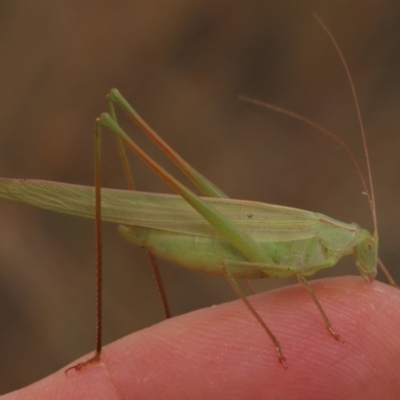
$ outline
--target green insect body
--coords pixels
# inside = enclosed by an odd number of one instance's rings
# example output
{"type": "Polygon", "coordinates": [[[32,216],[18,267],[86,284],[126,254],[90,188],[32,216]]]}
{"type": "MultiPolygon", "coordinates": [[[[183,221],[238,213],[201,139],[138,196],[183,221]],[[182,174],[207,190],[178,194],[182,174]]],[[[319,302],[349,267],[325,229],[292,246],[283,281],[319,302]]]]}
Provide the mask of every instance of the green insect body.
{"type": "MultiPolygon", "coordinates": [[[[195,232],[190,226],[186,230],[184,224],[178,228],[165,226],[161,228],[139,225],[135,226],[119,225],[119,232],[129,242],[145,247],[155,255],[194,270],[217,275],[225,275],[221,267],[225,266],[233,277],[248,279],[270,277],[283,279],[293,276],[296,272],[308,276],[322,269],[332,267],[345,255],[352,254],[356,257],[356,263],[362,276],[369,280],[376,275],[377,247],[373,248],[374,240],[370,234],[354,224],[348,225],[321,215],[294,209],[283,209],[278,206],[256,203],[242,206],[247,210],[248,205],[250,210],[257,209],[251,222],[238,219],[230,219],[242,229],[267,252],[271,259],[270,263],[255,263],[248,260],[228,241],[221,236],[216,229],[210,230],[208,226],[198,226],[195,232]],[[360,249],[367,257],[360,257],[360,249]]],[[[229,204],[224,200],[223,205],[229,204]]]]}
{"type": "MultiPolygon", "coordinates": [[[[367,280],[374,279],[376,272],[378,244],[376,239],[367,231],[354,224],[347,224],[317,213],[281,206],[242,200],[203,198],[207,205],[217,210],[250,236],[270,257],[271,263],[251,262],[223,236],[220,231],[209,223],[185,201],[180,196],[155,194],[124,190],[102,189],[102,220],[120,224],[119,231],[124,238],[130,242],[148,249],[155,255],[194,270],[215,275],[224,275],[222,266],[226,267],[233,277],[249,279],[269,277],[285,279],[297,273],[308,276],[322,269],[332,267],[344,256],[353,254],[360,273],[367,280]]],[[[0,178],[0,198],[27,203],[41,208],[83,217],[94,218],[94,189],[89,187],[52,182],[21,180],[12,180],[0,178]]]]}

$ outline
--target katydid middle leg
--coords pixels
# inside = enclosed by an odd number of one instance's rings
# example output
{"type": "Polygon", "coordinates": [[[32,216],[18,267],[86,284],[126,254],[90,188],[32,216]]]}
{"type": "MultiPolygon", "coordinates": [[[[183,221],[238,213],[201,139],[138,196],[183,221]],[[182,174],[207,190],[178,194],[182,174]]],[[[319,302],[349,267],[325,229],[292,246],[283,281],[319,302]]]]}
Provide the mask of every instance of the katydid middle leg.
{"type": "Polygon", "coordinates": [[[331,335],[336,339],[344,343],[344,341],[341,336],[334,331],[331,323],[321,305],[318,299],[305,277],[299,273],[296,273],[297,277],[299,281],[306,289],[307,290],[318,309],[320,313],[323,318],[327,328],[331,335]]]}
{"type": "Polygon", "coordinates": [[[273,343],[277,352],[279,360],[283,365],[286,368],[285,358],[282,353],[280,344],[278,340],[255,309],[251,303],[247,298],[242,291],[234,278],[226,267],[227,266],[223,266],[224,275],[235,291],[244,303],[248,309],[261,325],[264,330],[268,335],[273,343]]]}

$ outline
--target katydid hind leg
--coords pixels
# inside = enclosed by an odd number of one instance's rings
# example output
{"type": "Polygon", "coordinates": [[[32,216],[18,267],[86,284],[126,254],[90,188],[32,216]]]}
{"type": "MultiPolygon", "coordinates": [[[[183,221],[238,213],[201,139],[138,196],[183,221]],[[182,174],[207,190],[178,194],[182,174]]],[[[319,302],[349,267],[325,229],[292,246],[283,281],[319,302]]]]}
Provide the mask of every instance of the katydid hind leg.
{"type": "MultiPolygon", "coordinates": [[[[273,262],[269,254],[244,231],[214,208],[210,206],[202,199],[181,183],[170,174],[136,144],[124,131],[109,114],[103,113],[98,120],[99,134],[100,132],[100,126],[104,126],[123,141],[126,146],[134,153],[158,175],[176,192],[206,220],[213,226],[234,246],[250,261],[272,265],[273,262]]],[[[225,275],[235,290],[244,302],[249,310],[259,322],[271,339],[275,346],[280,361],[285,367],[285,359],[282,353],[279,342],[253,307],[228,272],[225,275]]]]}
{"type": "Polygon", "coordinates": [[[117,89],[112,89],[108,95],[107,100],[112,117],[115,119],[115,109],[114,105],[118,105],[139,127],[187,176],[203,193],[207,197],[225,198],[229,197],[188,163],[157,134],[140,116],[131,106],[128,102],[117,89]]]}
{"type": "Polygon", "coordinates": [[[224,216],[224,215],[201,198],[175,178],[162,167],[133,141],[117,123],[113,120],[109,114],[103,112],[99,119],[99,125],[103,126],[122,139],[125,145],[134,153],[146,164],[178,194],[206,220],[216,229],[235,247],[247,258],[251,261],[265,263],[272,263],[271,257],[265,249],[251,238],[250,235],[241,229],[233,222],[224,216]]]}
{"type": "MultiPolygon", "coordinates": [[[[118,105],[138,126],[181,170],[198,188],[205,196],[217,198],[229,198],[226,194],[195,169],[186,161],[148,125],[132,107],[129,103],[117,89],[112,89],[107,96],[107,101],[110,113],[113,119],[117,122],[115,109],[115,105],[118,105]]],[[[125,174],[129,185],[129,179],[132,175],[129,170],[129,166],[126,157],[125,150],[120,149],[122,145],[121,139],[117,136],[118,147],[121,155],[121,160],[124,166],[124,171],[128,170],[125,174]]],[[[252,294],[256,293],[255,289],[248,280],[244,280],[246,285],[252,294]]],[[[160,294],[162,297],[163,290],[160,286],[159,289],[160,294]]],[[[155,276],[159,275],[157,271],[153,271],[155,276]]],[[[163,302],[163,304],[168,305],[163,302]]],[[[133,180],[132,185],[133,188],[133,180]]]]}
{"type": "MultiPolygon", "coordinates": [[[[218,230],[240,251],[251,261],[270,264],[272,265],[272,261],[269,255],[251,238],[234,224],[213,208],[209,206],[200,198],[178,181],[143,151],[122,129],[112,118],[109,114],[103,113],[98,121],[99,131],[101,125],[109,129],[112,133],[120,138],[125,144],[132,151],[180,195],[201,215],[212,225],[218,230]]],[[[237,293],[244,302],[249,310],[259,322],[271,339],[275,346],[280,361],[285,367],[285,359],[282,353],[279,342],[240,289],[236,282],[229,272],[224,268],[225,275],[228,280],[237,293]]]]}

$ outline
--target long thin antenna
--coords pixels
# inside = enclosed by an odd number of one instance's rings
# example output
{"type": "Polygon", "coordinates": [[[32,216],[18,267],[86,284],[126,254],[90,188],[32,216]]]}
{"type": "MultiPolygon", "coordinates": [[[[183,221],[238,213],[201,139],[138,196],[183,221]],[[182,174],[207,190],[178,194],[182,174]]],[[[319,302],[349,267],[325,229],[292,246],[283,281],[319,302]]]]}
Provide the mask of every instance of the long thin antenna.
{"type": "Polygon", "coordinates": [[[298,120],[303,122],[308,125],[318,130],[324,134],[328,136],[335,141],[347,152],[355,167],[361,181],[364,190],[367,195],[372,213],[372,204],[370,200],[370,191],[360,167],[355,156],[347,144],[337,135],[311,120],[299,114],[271,104],[245,96],[239,94],[238,98],[243,101],[256,105],[262,106],[275,112],[281,113],[290,117],[298,120]]]}
{"type": "Polygon", "coordinates": [[[377,219],[376,212],[375,199],[372,176],[369,155],[363,123],[361,116],[360,108],[358,98],[355,89],[354,82],[350,73],[350,71],[342,52],[337,42],[332,34],[326,25],[322,21],[317,14],[313,13],[313,14],[317,21],[329,37],[335,48],[343,65],[345,71],[349,82],[353,98],[361,133],[365,155],[367,168],[368,178],[370,190],[369,192],[367,191],[368,198],[370,203],[374,227],[374,236],[377,236],[377,219]]]}

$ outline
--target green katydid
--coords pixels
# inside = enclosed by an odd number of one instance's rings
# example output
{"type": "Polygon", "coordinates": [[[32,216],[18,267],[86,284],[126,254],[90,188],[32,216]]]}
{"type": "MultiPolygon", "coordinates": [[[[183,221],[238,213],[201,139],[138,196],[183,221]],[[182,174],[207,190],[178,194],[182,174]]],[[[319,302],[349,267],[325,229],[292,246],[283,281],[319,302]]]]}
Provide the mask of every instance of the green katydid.
{"type": "MultiPolygon", "coordinates": [[[[271,277],[280,278],[296,275],[309,292],[323,317],[329,331],[336,339],[341,338],[333,329],[319,302],[305,278],[321,269],[333,266],[345,255],[354,254],[360,274],[367,280],[373,280],[378,262],[384,271],[384,265],[377,259],[378,239],[376,225],[375,205],[368,156],[363,129],[361,128],[369,175],[369,187],[364,183],[373,214],[375,232],[371,234],[354,224],[346,224],[321,214],[297,209],[254,202],[228,199],[223,193],[187,163],[162,140],[137,114],[117,90],[113,89],[108,96],[109,113],[102,114],[96,122],[96,184],[94,188],[52,182],[0,179],[0,198],[27,203],[39,207],[73,215],[95,218],[97,244],[98,282],[101,283],[101,227],[100,220],[116,222],[123,237],[129,241],[147,248],[152,253],[192,269],[226,277],[274,343],[280,362],[285,363],[279,342],[241,291],[234,279],[271,277]],[[130,175],[122,144],[128,147],[176,191],[178,195],[164,195],[125,190],[101,189],[100,152],[101,127],[106,127],[116,135],[120,148],[126,175],[130,175]],[[200,198],[170,175],[133,142],[116,122],[115,105],[124,110],[192,180],[206,197],[200,198]]],[[[98,317],[96,353],[88,362],[99,359],[101,348],[101,304],[98,304],[98,317]]],[[[297,118],[296,114],[283,111],[287,114],[297,118]]],[[[101,288],[99,284],[99,298],[101,300],[101,288]]],[[[346,63],[338,50],[347,71],[346,63]]],[[[389,275],[385,272],[390,282],[394,284],[389,275]]]]}

